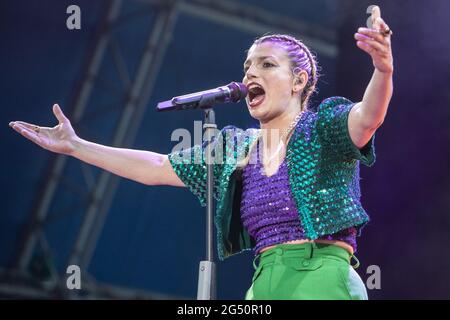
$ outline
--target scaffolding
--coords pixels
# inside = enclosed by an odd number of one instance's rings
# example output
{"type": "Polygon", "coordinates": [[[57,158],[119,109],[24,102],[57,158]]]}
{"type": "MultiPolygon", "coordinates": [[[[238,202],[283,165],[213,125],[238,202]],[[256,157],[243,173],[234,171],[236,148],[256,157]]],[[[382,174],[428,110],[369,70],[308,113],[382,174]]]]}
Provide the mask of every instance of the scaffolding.
{"type": "MultiPolygon", "coordinates": [[[[111,95],[125,98],[117,100],[117,104],[122,106],[120,118],[111,134],[112,146],[132,146],[146,106],[151,96],[155,81],[167,48],[172,37],[177,18],[182,13],[257,35],[270,31],[301,36],[303,41],[320,53],[333,59],[338,53],[337,43],[335,31],[303,23],[286,16],[273,13],[258,7],[225,0],[170,0],[166,1],[146,0],[134,0],[135,2],[148,7],[152,13],[156,13],[146,39],[141,40],[146,42],[137,67],[133,74],[128,70],[119,39],[115,37],[114,30],[128,23],[135,15],[122,15],[123,0],[105,1],[104,14],[89,50],[82,74],[83,79],[75,90],[70,108],[70,118],[75,125],[82,126],[87,105],[96,93],[92,90],[98,83],[103,81],[101,64],[107,63],[104,56],[108,53],[113,57],[112,64],[105,69],[114,69],[122,80],[121,93],[111,87],[111,95]]],[[[74,196],[79,196],[88,201],[81,201],[83,216],[78,231],[67,260],[67,265],[78,265],[83,271],[88,268],[117,189],[119,178],[103,170],[95,180],[86,165],[80,163],[84,176],[84,186],[80,187],[65,174],[67,167],[67,156],[57,155],[49,162],[45,177],[45,184],[37,194],[25,229],[19,241],[13,264],[8,270],[0,270],[0,296],[8,297],[77,299],[84,298],[164,299],[180,297],[169,296],[127,288],[120,288],[105,284],[99,284],[92,277],[88,277],[88,281],[83,281],[83,290],[75,293],[65,288],[65,279],[59,275],[51,261],[46,259],[50,280],[38,281],[31,276],[29,271],[36,248],[43,251],[45,256],[51,256],[52,250],[47,241],[44,228],[49,219],[58,219],[58,216],[49,216],[50,207],[55,200],[55,192],[62,188],[72,188],[85,191],[73,192],[74,196]]]]}

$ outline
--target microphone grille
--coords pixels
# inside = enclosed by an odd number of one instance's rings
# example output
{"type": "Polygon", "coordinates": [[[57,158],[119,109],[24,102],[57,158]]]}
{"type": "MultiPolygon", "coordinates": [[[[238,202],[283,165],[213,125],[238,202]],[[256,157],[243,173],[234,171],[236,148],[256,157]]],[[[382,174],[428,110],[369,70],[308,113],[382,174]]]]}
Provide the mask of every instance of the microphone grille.
{"type": "Polygon", "coordinates": [[[232,102],[238,102],[246,97],[248,93],[248,89],[243,83],[237,82],[233,82],[228,85],[229,89],[230,87],[231,94],[231,98],[232,102]]]}

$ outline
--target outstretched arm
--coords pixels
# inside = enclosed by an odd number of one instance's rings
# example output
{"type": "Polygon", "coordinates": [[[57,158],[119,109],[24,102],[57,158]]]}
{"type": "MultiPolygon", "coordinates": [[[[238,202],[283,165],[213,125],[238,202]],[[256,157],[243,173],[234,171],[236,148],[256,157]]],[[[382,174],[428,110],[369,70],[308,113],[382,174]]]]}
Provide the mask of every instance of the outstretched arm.
{"type": "Polygon", "coordinates": [[[359,28],[355,36],[357,46],[372,57],[373,64],[375,69],[373,75],[365,92],[362,100],[355,105],[350,112],[348,122],[349,132],[353,142],[357,147],[361,148],[366,145],[376,130],[383,123],[393,92],[393,59],[391,47],[391,34],[384,35],[381,33],[386,32],[390,29],[380,16],[380,10],[378,6],[374,6],[372,10],[372,28],[359,28]]]}
{"type": "Polygon", "coordinates": [[[75,146],[72,156],[92,165],[99,167],[122,177],[129,179],[148,185],[168,185],[181,187],[185,185],[178,177],[173,170],[167,155],[165,155],[149,151],[120,148],[111,147],[94,143],[82,139],[78,139],[74,142],[75,146]]]}
{"type": "Polygon", "coordinates": [[[21,121],[15,121],[10,123],[11,127],[20,134],[43,148],[51,151],[57,153],[69,155],[125,178],[149,185],[161,185],[184,186],[184,183],[178,178],[169,161],[167,155],[146,151],[110,147],[90,142],[82,139],[77,136],[69,120],[63,113],[59,106],[56,103],[53,107],[53,112],[58,120],[59,124],[54,127],[42,127],[21,121]]]}

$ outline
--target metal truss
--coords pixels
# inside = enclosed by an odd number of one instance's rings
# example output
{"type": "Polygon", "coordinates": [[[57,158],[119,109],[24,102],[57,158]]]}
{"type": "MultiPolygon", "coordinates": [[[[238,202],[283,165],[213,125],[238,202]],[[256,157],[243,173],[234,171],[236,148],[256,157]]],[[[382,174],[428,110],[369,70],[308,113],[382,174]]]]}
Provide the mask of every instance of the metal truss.
{"type": "MultiPolygon", "coordinates": [[[[105,60],[105,54],[110,53],[114,59],[111,67],[118,73],[122,83],[121,92],[117,92],[117,88],[110,88],[112,96],[118,96],[116,103],[122,112],[112,135],[111,141],[114,146],[132,146],[143,114],[172,34],[178,14],[186,14],[254,34],[261,34],[269,30],[273,32],[288,33],[298,36],[318,52],[333,58],[337,55],[336,35],[334,31],[302,23],[285,16],[275,14],[257,7],[224,0],[194,0],[190,1],[172,0],[133,0],[136,2],[150,6],[157,14],[149,31],[137,70],[131,75],[126,66],[126,58],[122,54],[120,43],[113,31],[131,20],[136,15],[120,16],[123,5],[122,0],[105,1],[107,8],[90,50],[83,74],[83,78],[76,90],[70,107],[71,111],[70,120],[77,126],[83,126],[86,110],[93,96],[93,87],[98,86],[109,87],[108,81],[102,76],[101,67],[105,60]]],[[[52,285],[46,287],[41,285],[35,286],[31,285],[29,272],[30,264],[37,249],[51,256],[51,249],[46,240],[44,228],[47,222],[71,213],[71,208],[51,215],[50,208],[55,199],[55,193],[62,188],[66,188],[76,196],[80,196],[79,206],[83,209],[83,218],[67,262],[68,265],[76,264],[83,270],[87,270],[116,191],[120,179],[104,170],[95,179],[87,166],[81,163],[85,185],[81,186],[65,174],[68,158],[59,154],[51,160],[45,175],[45,183],[37,194],[32,208],[28,223],[19,242],[17,252],[10,270],[0,276],[0,296],[8,293],[25,296],[26,289],[30,296],[46,297],[79,298],[83,296],[64,295],[65,290],[58,290],[61,286],[61,280],[55,267],[49,261],[48,266],[52,285]],[[13,291],[14,284],[9,280],[11,275],[16,279],[23,279],[13,291]]],[[[92,278],[85,286],[100,295],[115,297],[158,297],[154,294],[139,292],[128,289],[96,285],[92,278]]],[[[101,114],[106,109],[99,109],[96,113],[101,114]]],[[[135,15],[146,14],[141,12],[135,15]]]]}

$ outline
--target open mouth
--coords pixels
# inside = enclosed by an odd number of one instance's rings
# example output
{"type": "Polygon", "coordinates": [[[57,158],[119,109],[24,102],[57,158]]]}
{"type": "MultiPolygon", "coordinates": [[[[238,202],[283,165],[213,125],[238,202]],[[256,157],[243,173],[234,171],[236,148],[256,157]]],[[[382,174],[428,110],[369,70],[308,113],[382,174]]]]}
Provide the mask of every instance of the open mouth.
{"type": "Polygon", "coordinates": [[[249,87],[248,96],[249,106],[251,107],[255,107],[261,104],[265,98],[265,90],[260,85],[256,84],[251,84],[249,87]]]}

